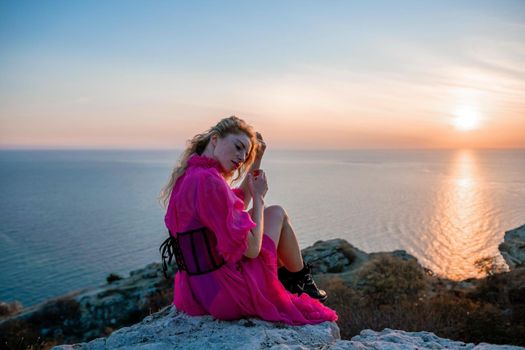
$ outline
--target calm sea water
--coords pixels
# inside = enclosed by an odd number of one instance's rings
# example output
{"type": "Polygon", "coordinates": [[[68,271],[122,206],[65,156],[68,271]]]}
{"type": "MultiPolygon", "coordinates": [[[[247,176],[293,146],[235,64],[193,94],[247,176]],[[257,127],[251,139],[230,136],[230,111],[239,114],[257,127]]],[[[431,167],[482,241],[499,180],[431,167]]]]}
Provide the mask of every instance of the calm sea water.
{"type": "MultiPolygon", "coordinates": [[[[299,237],[301,246],[305,247],[320,239],[343,238],[363,250],[370,252],[403,249],[416,256],[423,265],[442,275],[457,279],[480,276],[474,262],[482,257],[499,256],[497,247],[506,231],[525,223],[525,150],[441,151],[275,151],[268,150],[263,163],[270,184],[266,204],[281,204],[286,208],[299,237]]],[[[156,201],[159,190],[164,184],[179,155],[178,151],[0,151],[0,301],[20,300],[26,306],[79,288],[103,284],[107,275],[112,272],[124,275],[153,261],[159,261],[158,247],[166,236],[163,221],[164,211],[156,201]]]]}

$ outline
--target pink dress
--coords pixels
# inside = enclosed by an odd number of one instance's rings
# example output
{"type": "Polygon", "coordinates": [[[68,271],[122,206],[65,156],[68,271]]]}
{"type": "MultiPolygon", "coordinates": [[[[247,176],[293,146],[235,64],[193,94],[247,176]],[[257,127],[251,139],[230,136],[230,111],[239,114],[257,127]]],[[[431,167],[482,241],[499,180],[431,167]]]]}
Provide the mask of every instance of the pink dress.
{"type": "Polygon", "coordinates": [[[188,166],[184,174],[177,180],[172,193],[165,218],[166,227],[174,234],[187,231],[205,226],[215,233],[217,240],[217,250],[227,263],[215,271],[200,275],[190,276],[184,271],[177,272],[175,278],[173,304],[179,309],[190,315],[211,315],[218,319],[233,320],[248,317],[255,317],[274,322],[282,322],[292,325],[317,324],[326,321],[337,321],[336,312],[305,294],[299,296],[289,293],[277,279],[277,258],[276,247],[272,239],[263,234],[262,248],[258,257],[253,259],[248,258],[243,255],[247,247],[247,233],[256,225],[244,209],[243,192],[239,189],[232,189],[220,174],[221,165],[213,159],[203,156],[193,155],[188,161],[188,166]]]}

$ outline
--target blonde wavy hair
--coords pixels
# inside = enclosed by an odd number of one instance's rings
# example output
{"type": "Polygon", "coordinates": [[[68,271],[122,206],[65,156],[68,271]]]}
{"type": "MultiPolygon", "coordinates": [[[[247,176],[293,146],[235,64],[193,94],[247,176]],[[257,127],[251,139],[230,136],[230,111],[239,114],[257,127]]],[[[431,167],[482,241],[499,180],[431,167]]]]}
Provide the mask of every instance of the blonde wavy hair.
{"type": "Polygon", "coordinates": [[[231,184],[243,177],[254,161],[258,147],[255,129],[243,120],[235,116],[231,116],[221,120],[214,126],[204,133],[198,134],[191,139],[187,141],[187,146],[173,170],[166,186],[161,191],[158,199],[165,209],[167,207],[174,186],[178,178],[183,175],[187,167],[188,159],[194,154],[201,155],[205,149],[213,135],[216,134],[221,138],[223,138],[230,134],[236,134],[245,133],[250,139],[251,143],[251,147],[248,153],[245,161],[236,171],[229,175],[227,179],[231,184]],[[236,173],[235,178],[233,175],[236,173]]]}

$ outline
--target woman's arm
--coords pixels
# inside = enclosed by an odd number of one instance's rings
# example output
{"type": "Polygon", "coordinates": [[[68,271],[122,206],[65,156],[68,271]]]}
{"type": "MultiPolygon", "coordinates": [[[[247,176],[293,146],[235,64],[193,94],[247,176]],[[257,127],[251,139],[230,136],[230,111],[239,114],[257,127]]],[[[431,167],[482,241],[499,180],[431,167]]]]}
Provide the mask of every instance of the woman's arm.
{"type": "Polygon", "coordinates": [[[247,174],[248,184],[248,192],[250,192],[253,198],[253,207],[251,215],[253,221],[256,225],[248,234],[248,238],[247,240],[248,246],[244,254],[247,258],[256,258],[259,254],[261,249],[264,226],[264,199],[267,189],[267,183],[265,175],[263,171],[259,175],[255,176],[251,173],[247,174]]]}
{"type": "Polygon", "coordinates": [[[261,249],[264,223],[264,201],[261,195],[254,198],[253,209],[251,215],[252,219],[257,225],[251,230],[248,235],[248,245],[247,249],[244,254],[247,258],[256,258],[259,254],[261,249]]]}

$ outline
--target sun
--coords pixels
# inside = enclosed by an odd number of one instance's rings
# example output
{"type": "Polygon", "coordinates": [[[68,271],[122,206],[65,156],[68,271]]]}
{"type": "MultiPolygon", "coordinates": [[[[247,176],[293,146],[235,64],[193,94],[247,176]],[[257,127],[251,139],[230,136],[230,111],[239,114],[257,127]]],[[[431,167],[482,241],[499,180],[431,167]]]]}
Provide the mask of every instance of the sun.
{"type": "Polygon", "coordinates": [[[478,111],[474,108],[470,106],[463,106],[458,108],[454,114],[455,117],[452,121],[453,126],[460,131],[469,131],[474,130],[478,128],[480,123],[480,115],[478,111]]]}

